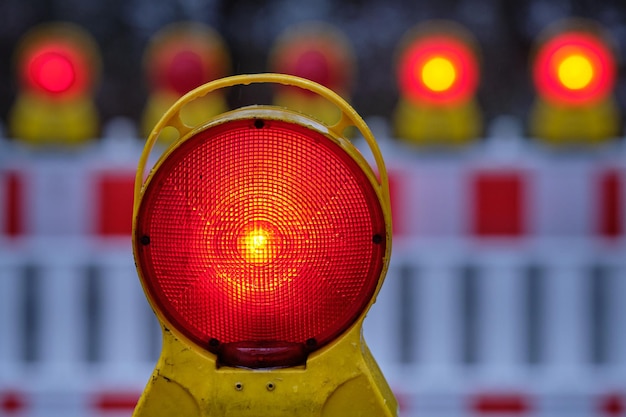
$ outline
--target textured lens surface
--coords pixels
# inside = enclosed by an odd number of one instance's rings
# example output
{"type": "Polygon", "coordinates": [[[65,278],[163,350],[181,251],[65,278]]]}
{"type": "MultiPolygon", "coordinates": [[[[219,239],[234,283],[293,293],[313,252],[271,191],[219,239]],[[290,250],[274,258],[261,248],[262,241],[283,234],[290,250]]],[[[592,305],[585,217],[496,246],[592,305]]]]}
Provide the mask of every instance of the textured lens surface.
{"type": "Polygon", "coordinates": [[[153,302],[173,326],[200,345],[251,341],[306,343],[314,339],[317,348],[329,342],[353,323],[368,304],[376,288],[382,268],[386,242],[383,214],[373,187],[357,163],[336,143],[317,131],[289,122],[245,119],[227,122],[200,132],[175,149],[161,165],[150,181],[141,203],[135,235],[139,267],[153,302]]]}

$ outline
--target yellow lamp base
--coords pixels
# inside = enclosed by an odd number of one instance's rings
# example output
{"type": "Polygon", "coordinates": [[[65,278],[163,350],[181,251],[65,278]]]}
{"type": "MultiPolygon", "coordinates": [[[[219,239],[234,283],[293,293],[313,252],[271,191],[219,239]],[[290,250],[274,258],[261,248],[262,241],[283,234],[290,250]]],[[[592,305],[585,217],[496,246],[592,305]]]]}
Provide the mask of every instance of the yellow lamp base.
{"type": "Polygon", "coordinates": [[[284,369],[258,370],[243,369],[217,366],[215,355],[186,343],[167,329],[163,329],[163,347],[160,358],[132,417],[294,417],[390,417],[398,415],[398,406],[395,398],[361,336],[361,320],[336,342],[312,354],[304,366],[284,369]]]}
{"type": "Polygon", "coordinates": [[[69,100],[52,100],[26,93],[19,95],[9,115],[9,132],[12,137],[30,145],[43,147],[50,146],[71,146],[80,145],[93,140],[98,137],[99,129],[99,120],[96,108],[91,99],[85,98],[77,98],[69,100]]]}
{"type": "Polygon", "coordinates": [[[393,118],[395,136],[401,140],[420,146],[439,148],[446,148],[464,146],[472,143],[482,135],[482,115],[476,102],[471,100],[465,103],[445,106],[435,106],[422,103],[415,103],[402,99],[396,108],[393,118]]]}
{"type": "Polygon", "coordinates": [[[532,109],[529,122],[529,132],[531,136],[550,145],[566,147],[577,146],[591,146],[601,144],[620,136],[620,130],[619,113],[616,105],[613,100],[607,100],[591,105],[572,107],[555,105],[540,99],[535,102],[532,109]]]}

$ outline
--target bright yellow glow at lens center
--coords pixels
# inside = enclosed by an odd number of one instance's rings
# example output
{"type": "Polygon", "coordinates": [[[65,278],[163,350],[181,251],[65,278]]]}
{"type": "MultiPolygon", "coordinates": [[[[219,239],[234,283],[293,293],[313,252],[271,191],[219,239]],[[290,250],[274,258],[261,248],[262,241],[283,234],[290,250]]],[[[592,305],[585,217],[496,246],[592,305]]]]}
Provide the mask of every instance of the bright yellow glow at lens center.
{"type": "Polygon", "coordinates": [[[273,237],[271,232],[261,227],[255,227],[244,236],[243,243],[243,255],[248,262],[255,263],[265,263],[274,259],[276,255],[276,251],[274,246],[273,237]]]}
{"type": "Polygon", "coordinates": [[[567,56],[558,66],[558,78],[565,87],[572,90],[579,90],[584,88],[589,85],[594,75],[592,64],[586,57],[578,54],[567,56]]]}
{"type": "Polygon", "coordinates": [[[426,62],[421,71],[421,79],[426,86],[433,91],[438,92],[444,91],[450,88],[456,80],[457,74],[454,65],[448,59],[440,57],[434,57],[426,62]]]}

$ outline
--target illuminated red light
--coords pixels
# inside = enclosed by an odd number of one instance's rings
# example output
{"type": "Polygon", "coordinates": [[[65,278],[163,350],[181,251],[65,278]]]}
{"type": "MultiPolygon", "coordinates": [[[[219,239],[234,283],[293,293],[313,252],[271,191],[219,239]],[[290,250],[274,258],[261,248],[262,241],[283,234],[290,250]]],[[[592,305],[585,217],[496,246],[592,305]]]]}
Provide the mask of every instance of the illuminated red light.
{"type": "Polygon", "coordinates": [[[346,72],[335,63],[341,59],[334,56],[332,49],[324,49],[324,45],[302,44],[298,45],[294,44],[284,49],[277,61],[275,71],[282,73],[303,77],[327,87],[335,90],[339,87],[344,88],[348,81],[346,72]]]}
{"type": "Polygon", "coordinates": [[[188,49],[183,45],[171,45],[163,50],[156,59],[154,71],[152,73],[153,84],[157,87],[174,91],[180,96],[203,84],[221,76],[215,68],[212,68],[208,56],[201,56],[198,52],[188,49]]]}
{"type": "Polygon", "coordinates": [[[183,94],[209,81],[209,77],[203,67],[203,63],[201,57],[190,51],[181,51],[172,58],[171,65],[166,69],[165,74],[168,83],[178,94],[183,94]]]}
{"type": "Polygon", "coordinates": [[[44,89],[52,93],[57,93],[67,91],[71,86],[75,79],[74,67],[68,58],[55,52],[49,52],[43,53],[33,58],[30,68],[31,75],[34,82],[44,89]]]}
{"type": "Polygon", "coordinates": [[[318,131],[286,121],[245,119],[226,122],[198,133],[173,150],[151,178],[141,201],[135,233],[138,261],[147,290],[156,305],[170,323],[192,341],[217,354],[221,364],[251,367],[287,366],[305,362],[307,353],[325,345],[349,328],[364,311],[376,289],[385,257],[386,235],[383,213],[371,180],[353,158],[335,142],[318,131]]]}
{"type": "Polygon", "coordinates": [[[319,51],[313,50],[304,51],[304,52],[294,60],[292,68],[288,70],[293,75],[297,75],[325,86],[332,86],[338,83],[338,80],[333,80],[333,76],[330,63],[325,55],[319,51]]]}
{"type": "Polygon", "coordinates": [[[477,88],[479,71],[477,61],[473,51],[467,44],[453,37],[444,35],[418,37],[404,49],[399,59],[398,72],[398,80],[401,93],[413,101],[440,104],[452,104],[465,102],[473,96],[477,88]]]}
{"type": "MultiPolygon", "coordinates": [[[[270,58],[270,66],[273,72],[293,75],[308,79],[331,89],[336,92],[345,93],[349,90],[354,74],[354,60],[352,48],[343,34],[331,26],[316,24],[306,24],[295,26],[286,31],[277,41],[270,58]]],[[[306,90],[295,90],[307,94],[306,90]]]]}
{"type": "Polygon", "coordinates": [[[25,56],[24,73],[23,78],[27,86],[33,90],[56,96],[83,93],[88,87],[91,81],[86,60],[78,50],[69,45],[58,42],[42,45],[29,51],[25,56]]]}
{"type": "Polygon", "coordinates": [[[145,65],[152,87],[157,90],[169,90],[180,96],[208,82],[226,75],[229,61],[225,48],[217,34],[207,27],[195,25],[175,25],[164,30],[156,36],[147,51],[145,65]]]}
{"type": "Polygon", "coordinates": [[[615,63],[613,55],[607,46],[597,37],[589,33],[579,32],[565,32],[547,41],[539,50],[534,61],[533,74],[534,82],[538,93],[547,100],[563,104],[583,104],[595,102],[605,98],[613,88],[615,81],[615,63]]]}

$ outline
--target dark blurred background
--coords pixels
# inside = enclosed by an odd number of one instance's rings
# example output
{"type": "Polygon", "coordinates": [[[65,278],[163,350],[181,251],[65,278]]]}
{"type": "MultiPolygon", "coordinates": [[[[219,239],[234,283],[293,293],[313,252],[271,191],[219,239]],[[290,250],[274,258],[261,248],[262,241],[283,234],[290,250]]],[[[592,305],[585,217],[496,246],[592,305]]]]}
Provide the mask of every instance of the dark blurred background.
{"type": "MultiPolygon", "coordinates": [[[[358,59],[358,77],[352,103],[365,117],[373,115],[389,116],[397,99],[393,62],[396,45],[407,30],[421,21],[437,18],[450,19],[462,23],[476,36],[481,46],[483,69],[478,99],[483,108],[487,124],[496,116],[506,114],[525,120],[533,95],[529,72],[529,56],[535,38],[547,25],[561,18],[574,15],[598,20],[617,41],[619,74],[623,74],[626,51],[626,4],[621,0],[540,0],[518,1],[496,0],[431,0],[423,1],[401,0],[275,0],[271,1],[243,0],[3,0],[0,4],[0,12],[3,22],[0,26],[0,118],[4,121],[17,91],[12,55],[17,42],[26,31],[38,23],[61,20],[80,24],[95,36],[102,50],[104,70],[97,96],[97,104],[104,122],[115,116],[125,116],[138,121],[145,101],[146,89],[141,63],[143,51],[154,33],[168,23],[183,20],[197,20],[213,26],[226,40],[233,58],[233,73],[266,72],[268,53],[277,36],[289,25],[305,20],[324,20],[340,27],[353,43],[358,59]]],[[[620,75],[616,94],[619,106],[623,108],[626,97],[626,84],[620,75]]]]}

